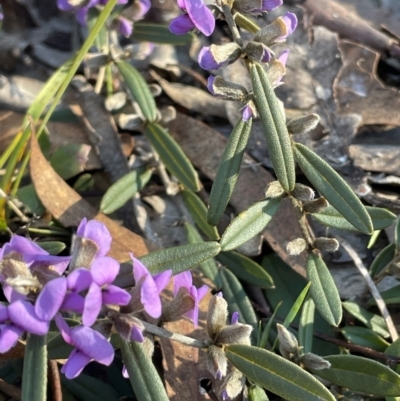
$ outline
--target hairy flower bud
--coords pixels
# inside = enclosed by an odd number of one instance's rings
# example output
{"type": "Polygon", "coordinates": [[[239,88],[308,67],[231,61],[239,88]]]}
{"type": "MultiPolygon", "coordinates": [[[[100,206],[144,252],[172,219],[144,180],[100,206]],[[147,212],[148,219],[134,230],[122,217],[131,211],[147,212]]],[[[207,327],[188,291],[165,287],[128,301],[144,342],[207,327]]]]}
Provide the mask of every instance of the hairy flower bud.
{"type": "Polygon", "coordinates": [[[178,292],[176,296],[169,302],[163,305],[162,314],[161,318],[163,322],[171,322],[179,320],[188,312],[193,309],[195,305],[195,301],[185,289],[181,288],[178,292]]]}
{"type": "Polygon", "coordinates": [[[223,45],[212,45],[209,47],[203,47],[200,52],[198,57],[198,61],[201,68],[208,70],[217,69],[232,63],[238,59],[241,55],[242,51],[240,46],[233,42],[223,45]]]}
{"type": "Polygon", "coordinates": [[[325,252],[335,252],[337,251],[339,247],[339,243],[336,239],[332,238],[329,238],[322,237],[315,239],[314,244],[315,248],[325,252]]]}
{"type": "Polygon", "coordinates": [[[241,109],[242,115],[242,120],[244,121],[248,121],[250,118],[258,116],[257,110],[253,100],[248,100],[244,107],[241,109]]]}
{"type": "Polygon", "coordinates": [[[253,41],[249,41],[244,50],[245,53],[250,60],[258,62],[268,62],[271,60],[272,54],[271,56],[271,51],[267,46],[262,43],[253,41]]]}
{"type": "Polygon", "coordinates": [[[293,360],[297,358],[299,353],[299,349],[298,342],[295,336],[282,325],[281,324],[277,324],[278,333],[278,337],[280,345],[279,346],[280,351],[283,357],[289,360],[293,360]]]}
{"type": "Polygon", "coordinates": [[[239,395],[242,391],[245,385],[246,379],[242,372],[235,368],[234,367],[232,371],[226,377],[221,387],[221,395],[223,400],[232,399],[239,395]]]}
{"type": "Polygon", "coordinates": [[[77,236],[74,241],[71,253],[72,258],[70,264],[70,270],[81,267],[90,268],[91,265],[99,249],[96,243],[92,240],[88,238],[84,238],[79,236],[77,236]]]}
{"type": "Polygon", "coordinates": [[[294,135],[297,134],[302,134],[312,130],[316,127],[319,122],[320,118],[317,114],[310,114],[304,116],[298,117],[288,122],[287,126],[289,133],[294,135]]]}
{"type": "Polygon", "coordinates": [[[221,76],[209,76],[207,83],[207,87],[211,94],[229,100],[238,101],[242,101],[246,98],[248,93],[245,87],[241,85],[232,83],[224,80],[221,76]]]}
{"type": "Polygon", "coordinates": [[[302,202],[308,202],[313,200],[315,195],[315,192],[308,186],[302,184],[296,183],[294,189],[291,193],[292,196],[298,200],[302,202]]]}
{"type": "Polygon", "coordinates": [[[298,255],[305,250],[307,245],[305,240],[302,238],[298,238],[288,243],[286,248],[289,255],[298,255]]]}
{"type": "Polygon", "coordinates": [[[144,341],[143,332],[145,328],[140,320],[128,314],[113,313],[112,319],[115,329],[124,340],[129,341],[133,341],[142,342],[144,341]]]}
{"type": "Polygon", "coordinates": [[[274,181],[270,183],[269,183],[265,193],[265,197],[270,199],[274,199],[279,198],[285,195],[285,191],[279,182],[280,181],[274,181]]]}
{"type": "Polygon", "coordinates": [[[226,323],[228,315],[228,305],[226,301],[223,297],[218,295],[214,295],[211,299],[209,304],[207,318],[207,329],[209,337],[214,341],[215,337],[222,328],[226,326],[226,323]]]}
{"type": "Polygon", "coordinates": [[[300,359],[301,364],[307,369],[318,370],[327,369],[331,366],[330,362],[315,354],[311,353],[307,353],[303,355],[302,355],[300,359]]]}
{"type": "Polygon", "coordinates": [[[289,31],[287,26],[283,18],[280,17],[256,33],[253,40],[262,43],[268,47],[278,40],[278,38],[287,36],[289,31]]]}
{"type": "Polygon", "coordinates": [[[328,202],[323,196],[311,201],[303,203],[303,211],[307,213],[317,213],[329,206],[328,202]]]}
{"type": "Polygon", "coordinates": [[[223,345],[236,344],[241,344],[250,345],[251,341],[250,342],[250,337],[253,327],[248,325],[237,323],[238,324],[223,327],[218,333],[215,338],[215,342],[223,345]]]}
{"type": "Polygon", "coordinates": [[[274,59],[268,64],[267,75],[271,83],[274,88],[280,85],[281,85],[282,78],[286,73],[286,69],[285,64],[281,61],[277,59],[274,59]]]}
{"type": "Polygon", "coordinates": [[[224,352],[222,348],[212,345],[208,347],[207,355],[206,359],[207,367],[210,372],[215,378],[220,379],[226,375],[227,369],[227,359],[224,352]]]}

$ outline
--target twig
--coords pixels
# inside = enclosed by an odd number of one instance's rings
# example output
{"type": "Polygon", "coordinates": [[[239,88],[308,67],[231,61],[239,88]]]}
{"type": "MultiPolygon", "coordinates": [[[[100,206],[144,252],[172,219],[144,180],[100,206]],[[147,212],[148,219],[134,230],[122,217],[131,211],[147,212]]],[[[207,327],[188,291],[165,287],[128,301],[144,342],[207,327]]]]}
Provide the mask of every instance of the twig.
{"type": "Polygon", "coordinates": [[[343,247],[348,253],[352,259],[355,265],[365,280],[373,298],[374,298],[383,318],[384,318],[391,337],[393,342],[398,338],[398,334],[393,321],[389,313],[385,303],[378,290],[367,269],[364,265],[361,259],[351,245],[347,241],[340,237],[336,236],[338,240],[343,247]]]}
{"type": "Polygon", "coordinates": [[[176,341],[189,346],[202,349],[209,347],[209,343],[205,341],[201,341],[179,334],[171,332],[165,329],[144,321],[141,321],[144,326],[146,331],[150,333],[158,336],[164,338],[174,341],[176,341]]]}
{"type": "Polygon", "coordinates": [[[15,386],[10,384],[6,382],[2,379],[0,377],[0,390],[9,396],[10,396],[15,399],[20,400],[21,398],[21,390],[15,386]]]}
{"type": "Polygon", "coordinates": [[[48,378],[52,391],[52,397],[53,401],[61,401],[63,400],[62,393],[60,377],[60,375],[57,362],[54,360],[49,360],[48,363],[48,378]]]}
{"type": "Polygon", "coordinates": [[[14,203],[12,200],[10,200],[6,193],[1,189],[0,190],[0,198],[5,198],[8,205],[15,213],[21,220],[23,222],[29,222],[29,220],[19,209],[14,203]]]}

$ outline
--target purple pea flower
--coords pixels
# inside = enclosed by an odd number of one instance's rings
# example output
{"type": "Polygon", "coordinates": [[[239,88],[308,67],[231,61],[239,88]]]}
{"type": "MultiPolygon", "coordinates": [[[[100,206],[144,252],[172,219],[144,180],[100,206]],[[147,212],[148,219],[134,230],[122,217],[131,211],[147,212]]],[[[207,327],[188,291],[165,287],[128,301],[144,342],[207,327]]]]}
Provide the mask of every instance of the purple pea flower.
{"type": "Polygon", "coordinates": [[[198,62],[201,68],[205,69],[206,70],[210,70],[217,69],[222,67],[226,64],[229,64],[227,63],[221,62],[223,63],[218,63],[215,59],[214,55],[211,51],[210,47],[203,47],[199,53],[198,58],[198,62]]]}
{"type": "Polygon", "coordinates": [[[186,14],[178,17],[171,21],[169,28],[172,33],[179,35],[185,34],[196,28],[206,36],[210,36],[214,30],[215,26],[215,20],[213,15],[209,8],[205,5],[203,0],[178,0],[178,5],[186,14]]]}
{"type": "Polygon", "coordinates": [[[186,316],[190,318],[193,322],[195,327],[199,326],[198,325],[199,303],[206,294],[208,290],[208,286],[204,284],[201,288],[196,288],[193,283],[192,275],[190,271],[185,271],[174,276],[174,295],[175,297],[180,289],[184,289],[191,296],[194,301],[194,305],[193,309],[186,313],[186,316]]]}
{"type": "Polygon", "coordinates": [[[282,18],[287,28],[287,34],[280,37],[279,38],[278,40],[282,40],[287,38],[287,37],[293,33],[296,28],[298,24],[298,20],[296,15],[294,13],[288,12],[282,17],[282,18]]]}
{"type": "Polygon", "coordinates": [[[78,326],[70,328],[64,319],[58,314],[55,319],[55,320],[65,342],[75,347],[69,356],[66,364],[62,367],[61,372],[65,374],[68,379],[72,379],[78,376],[87,364],[93,360],[108,367],[114,359],[114,349],[105,337],[98,332],[86,326],[78,326]]]}
{"type": "Polygon", "coordinates": [[[167,286],[172,273],[172,271],[168,270],[157,275],[153,276],[151,274],[141,261],[137,259],[130,253],[133,263],[133,273],[136,285],[140,290],[140,301],[147,313],[154,318],[159,318],[162,312],[162,308],[160,294],[167,286]]]}
{"type": "Polygon", "coordinates": [[[5,353],[15,345],[23,331],[38,335],[45,335],[49,329],[49,322],[40,320],[35,313],[33,305],[26,301],[18,300],[7,306],[0,304],[0,353],[5,353]]]}

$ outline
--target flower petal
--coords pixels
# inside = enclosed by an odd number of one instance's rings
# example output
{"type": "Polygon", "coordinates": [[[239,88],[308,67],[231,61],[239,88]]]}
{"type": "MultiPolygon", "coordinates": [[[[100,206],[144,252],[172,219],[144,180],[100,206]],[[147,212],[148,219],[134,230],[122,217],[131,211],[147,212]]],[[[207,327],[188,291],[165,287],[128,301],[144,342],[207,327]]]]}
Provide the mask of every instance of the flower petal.
{"type": "Polygon", "coordinates": [[[150,273],[145,265],[139,260],[134,257],[132,253],[130,253],[130,256],[132,260],[133,264],[133,275],[136,283],[138,283],[141,279],[142,278],[148,275],[150,275],[150,273]]]}
{"type": "Polygon", "coordinates": [[[64,300],[67,290],[67,278],[62,277],[51,280],[47,283],[43,288],[38,297],[35,303],[35,312],[38,317],[42,320],[49,321],[53,319],[56,314],[59,310],[64,300]]]}
{"type": "Polygon", "coordinates": [[[206,285],[203,285],[203,286],[197,289],[197,298],[199,302],[207,293],[209,289],[210,288],[206,285]]]}
{"type": "Polygon", "coordinates": [[[115,259],[106,256],[95,259],[91,266],[90,271],[94,282],[101,286],[106,284],[110,284],[114,281],[117,276],[120,269],[119,263],[115,259]]]}
{"type": "Polygon", "coordinates": [[[170,23],[169,28],[170,32],[171,32],[176,35],[183,35],[191,31],[196,28],[194,24],[188,15],[183,15],[173,19],[170,23]]]}
{"type": "Polygon", "coordinates": [[[142,330],[138,327],[134,325],[132,327],[131,336],[131,340],[134,341],[139,342],[143,342],[144,340],[144,338],[142,330]]]}
{"type": "Polygon", "coordinates": [[[43,255],[39,255],[35,257],[34,261],[30,268],[33,268],[37,266],[37,265],[41,265],[52,266],[53,270],[54,270],[61,275],[62,274],[63,274],[67,267],[72,257],[68,256],[63,256],[43,255]]]}
{"type": "Polygon", "coordinates": [[[69,11],[75,8],[74,7],[74,6],[70,4],[68,0],[57,0],[57,7],[62,11],[69,11]]]}
{"type": "Polygon", "coordinates": [[[187,288],[188,292],[192,285],[192,275],[190,271],[186,271],[179,273],[174,276],[174,297],[178,292],[181,287],[187,288]]]}
{"type": "Polygon", "coordinates": [[[88,289],[93,280],[91,272],[85,268],[80,268],[72,271],[67,277],[68,289],[75,292],[80,292],[84,290],[88,289]]]}
{"type": "Polygon", "coordinates": [[[82,226],[82,222],[78,229],[77,234],[83,238],[87,238],[91,240],[96,243],[99,249],[97,256],[105,256],[109,252],[112,240],[112,238],[106,226],[102,223],[95,220],[91,220],[82,226]]]}
{"type": "Polygon", "coordinates": [[[281,0],[263,0],[262,3],[262,7],[263,11],[271,11],[283,4],[283,1],[281,0]]]}
{"type": "Polygon", "coordinates": [[[120,16],[119,18],[118,16],[118,32],[126,37],[128,37],[132,35],[133,29],[133,22],[127,19],[120,16]]]}
{"type": "Polygon", "coordinates": [[[13,347],[15,346],[20,336],[23,332],[24,330],[14,325],[10,325],[6,324],[5,325],[1,324],[0,327],[0,353],[4,353],[8,351],[13,347]]]}
{"type": "Polygon", "coordinates": [[[67,323],[61,315],[62,314],[57,314],[55,318],[55,322],[65,342],[69,344],[73,345],[73,340],[71,336],[71,329],[68,325],[67,323]]]}
{"type": "Polygon", "coordinates": [[[157,318],[161,316],[161,303],[157,286],[152,277],[149,274],[142,283],[141,286],[141,302],[144,308],[149,315],[154,318],[157,318]]]}
{"type": "Polygon", "coordinates": [[[91,361],[90,357],[77,350],[71,351],[71,353],[67,361],[63,367],[62,366],[61,372],[65,374],[68,379],[73,379],[77,377],[82,371],[87,364],[91,361]]]}
{"type": "Polygon", "coordinates": [[[63,303],[60,308],[61,310],[79,313],[80,315],[83,311],[84,307],[84,302],[85,300],[83,296],[77,293],[71,292],[73,293],[67,293],[64,299],[63,303]]]}
{"type": "Polygon", "coordinates": [[[169,281],[172,274],[172,270],[168,270],[153,276],[153,278],[157,286],[159,294],[160,293],[168,286],[169,281]]]}
{"type": "Polygon", "coordinates": [[[298,22],[297,16],[294,13],[288,12],[281,18],[284,20],[285,24],[287,27],[288,33],[282,38],[285,38],[291,34],[292,34],[295,29],[296,29],[298,22]]]}
{"type": "Polygon", "coordinates": [[[102,292],[100,287],[96,283],[92,283],[90,287],[86,296],[85,295],[84,307],[82,315],[82,322],[85,326],[89,326],[93,325],[97,318],[100,312],[102,305],[102,292]]]}
{"type": "Polygon", "coordinates": [[[11,321],[17,326],[32,334],[43,335],[47,333],[49,329],[49,322],[45,321],[41,321],[36,315],[34,310],[34,306],[30,302],[22,301],[18,300],[18,301],[11,303],[8,307],[9,316],[11,321]]]}
{"type": "Polygon", "coordinates": [[[206,6],[204,4],[203,0],[185,0],[186,10],[190,18],[196,27],[206,36],[210,36],[215,28],[215,20],[213,15],[210,9],[206,6]]]}
{"type": "Polygon", "coordinates": [[[9,315],[8,310],[6,305],[0,304],[0,322],[2,323],[9,319],[9,315]]]}
{"type": "Polygon", "coordinates": [[[113,285],[109,285],[105,288],[103,288],[102,295],[102,303],[108,305],[108,304],[117,305],[126,305],[130,302],[131,296],[128,292],[121,288],[113,285]]]}
{"type": "Polygon", "coordinates": [[[76,326],[71,331],[71,335],[74,344],[77,349],[82,352],[89,357],[104,365],[109,365],[113,361],[114,355],[114,350],[112,346],[105,337],[98,332],[86,326],[76,326]]]}

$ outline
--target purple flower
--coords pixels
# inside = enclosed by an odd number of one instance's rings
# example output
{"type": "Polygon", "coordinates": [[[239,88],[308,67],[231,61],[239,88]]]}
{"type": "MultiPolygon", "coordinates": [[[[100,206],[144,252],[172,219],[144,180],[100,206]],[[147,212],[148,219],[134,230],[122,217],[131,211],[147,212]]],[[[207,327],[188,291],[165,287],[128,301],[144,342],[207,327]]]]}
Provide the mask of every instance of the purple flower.
{"type": "Polygon", "coordinates": [[[280,6],[284,3],[283,2],[282,0],[263,0],[262,3],[262,11],[271,11],[280,6]]]}
{"type": "Polygon", "coordinates": [[[78,376],[87,364],[93,360],[97,361],[99,363],[107,366],[110,365],[114,357],[114,349],[105,337],[98,332],[86,326],[76,326],[71,329],[63,318],[58,314],[55,319],[55,320],[65,342],[75,347],[69,356],[66,364],[62,367],[61,372],[65,374],[68,379],[72,379],[78,376]]]}
{"type": "Polygon", "coordinates": [[[7,306],[0,304],[0,353],[5,353],[15,345],[23,331],[38,335],[45,335],[49,329],[49,322],[43,321],[39,319],[35,312],[32,304],[26,301],[18,300],[7,306]]]}
{"type": "Polygon", "coordinates": [[[280,37],[279,40],[282,40],[286,38],[293,33],[293,32],[296,28],[298,24],[298,20],[297,17],[294,13],[288,12],[282,17],[282,18],[287,28],[288,33],[285,35],[280,37]]]}
{"type": "Polygon", "coordinates": [[[77,235],[83,238],[88,239],[94,242],[97,246],[98,250],[95,256],[97,257],[104,256],[109,252],[111,246],[112,238],[107,228],[104,224],[100,222],[95,220],[90,220],[88,223],[86,218],[83,218],[77,230],[77,235]]]}
{"type": "Polygon", "coordinates": [[[194,301],[194,306],[192,310],[186,313],[186,316],[190,318],[193,322],[196,328],[198,325],[199,303],[206,294],[208,290],[208,286],[204,284],[201,288],[197,288],[191,283],[193,282],[192,275],[190,271],[185,271],[174,276],[174,295],[175,297],[180,289],[184,288],[194,301]]]}
{"type": "Polygon", "coordinates": [[[209,8],[205,5],[203,0],[178,0],[178,6],[188,14],[186,15],[180,16],[171,21],[170,27],[170,31],[175,34],[180,35],[185,34],[196,28],[206,36],[210,36],[214,30],[215,26],[215,20],[213,15],[209,8]]]}
{"type": "Polygon", "coordinates": [[[237,324],[239,322],[239,318],[240,316],[239,312],[235,311],[236,312],[233,312],[231,319],[231,325],[237,324]]]}
{"type": "Polygon", "coordinates": [[[241,111],[242,113],[242,119],[243,121],[247,121],[251,119],[252,117],[257,116],[257,113],[256,108],[254,103],[250,99],[242,109],[241,111]]]}
{"type": "Polygon", "coordinates": [[[118,29],[119,33],[127,37],[131,36],[131,35],[133,31],[133,22],[125,18],[120,16],[119,18],[118,16],[118,29]]]}
{"type": "Polygon", "coordinates": [[[157,275],[153,276],[151,274],[141,261],[135,258],[131,255],[133,263],[133,273],[136,284],[136,287],[140,287],[140,301],[147,313],[154,318],[158,318],[161,316],[162,308],[160,294],[165,287],[167,286],[172,273],[172,271],[168,270],[157,275]]]}
{"type": "Polygon", "coordinates": [[[217,62],[210,48],[211,47],[203,47],[200,52],[198,56],[198,62],[201,68],[205,69],[206,70],[210,70],[217,69],[225,65],[225,63],[224,62],[220,63],[217,62]]]}
{"type": "Polygon", "coordinates": [[[211,94],[215,95],[214,88],[213,90],[213,85],[216,78],[215,76],[209,76],[209,78],[207,80],[207,88],[211,94]]]}

